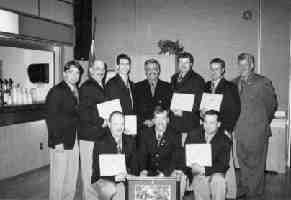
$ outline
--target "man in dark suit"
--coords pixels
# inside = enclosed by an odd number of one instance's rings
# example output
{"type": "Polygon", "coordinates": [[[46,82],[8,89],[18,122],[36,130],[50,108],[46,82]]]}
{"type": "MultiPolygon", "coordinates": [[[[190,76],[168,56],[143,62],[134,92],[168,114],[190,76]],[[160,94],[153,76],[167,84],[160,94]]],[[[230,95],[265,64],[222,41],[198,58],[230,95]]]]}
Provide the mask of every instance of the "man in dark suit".
{"type": "Polygon", "coordinates": [[[153,116],[153,120],[154,126],[142,130],[141,136],[139,137],[138,146],[139,157],[140,175],[143,176],[173,176],[180,179],[180,193],[182,198],[184,193],[186,184],[186,177],[183,173],[179,168],[180,160],[179,156],[181,151],[181,142],[180,138],[174,129],[168,125],[169,122],[168,111],[160,106],[157,106],[154,111],[153,116]]]}
{"type": "Polygon", "coordinates": [[[50,190],[49,199],[54,200],[69,199],[73,200],[75,194],[77,178],[79,166],[79,150],[77,138],[77,131],[79,127],[78,102],[78,89],[76,84],[79,80],[80,74],[82,72],[82,68],[78,62],[74,61],[71,61],[65,64],[63,74],[64,81],[61,82],[52,88],[49,92],[46,98],[47,114],[46,121],[48,129],[48,145],[50,149],[50,190]]]}
{"type": "Polygon", "coordinates": [[[181,143],[180,142],[175,130],[168,126],[169,119],[167,110],[162,109],[161,107],[157,107],[154,113],[154,119],[153,117],[154,126],[150,128],[145,129],[142,131],[139,143],[139,155],[140,161],[141,175],[147,175],[152,176],[161,175],[170,176],[173,171],[175,170],[177,161],[177,152],[181,143]]]}
{"type": "Polygon", "coordinates": [[[220,108],[221,124],[221,128],[231,134],[236,124],[236,122],[239,116],[241,107],[240,103],[240,99],[237,87],[233,82],[228,81],[224,78],[225,70],[225,61],[219,58],[215,58],[210,61],[211,81],[206,82],[205,91],[206,93],[221,94],[223,95],[223,99],[220,108]]]}
{"type": "Polygon", "coordinates": [[[170,106],[172,93],[170,84],[166,82],[159,79],[159,74],[160,76],[161,70],[160,63],[155,59],[150,59],[145,61],[144,68],[145,66],[145,74],[147,79],[144,80],[135,84],[135,101],[136,111],[138,118],[138,123],[140,128],[149,127],[153,127],[152,117],[153,119],[153,112],[155,107],[159,105],[169,110],[170,106]]]}
{"type": "Polygon", "coordinates": [[[89,73],[89,79],[85,81],[82,85],[80,89],[80,124],[79,139],[81,164],[83,192],[84,199],[87,200],[93,199],[94,195],[94,191],[91,186],[92,164],[94,142],[100,141],[104,134],[105,134],[104,127],[107,126],[106,121],[102,118],[99,115],[96,105],[104,102],[107,98],[105,94],[104,83],[105,75],[106,71],[105,62],[96,59],[91,67],[90,65],[88,69],[89,73]]]}
{"type": "Polygon", "coordinates": [[[109,118],[109,128],[106,128],[105,133],[100,141],[96,142],[94,146],[93,155],[93,172],[91,181],[98,194],[102,197],[107,197],[105,198],[112,199],[109,197],[113,197],[113,200],[125,200],[125,190],[124,185],[122,181],[126,176],[126,174],[120,174],[114,177],[104,177],[100,176],[99,161],[99,154],[125,154],[125,158],[127,171],[127,174],[138,175],[138,163],[136,155],[136,144],[134,138],[124,134],[124,115],[118,111],[114,111],[109,118]]]}
{"type": "Polygon", "coordinates": [[[218,200],[225,200],[226,192],[225,174],[228,169],[229,165],[230,153],[232,143],[229,137],[225,134],[224,130],[220,128],[220,119],[219,112],[212,110],[210,110],[205,112],[203,123],[203,125],[195,129],[189,133],[186,139],[185,144],[204,144],[208,143],[211,145],[212,157],[212,167],[203,167],[196,163],[192,163],[191,170],[193,174],[193,178],[192,185],[196,199],[211,200],[209,199],[218,200]]]}
{"type": "Polygon", "coordinates": [[[241,113],[236,126],[235,131],[237,142],[237,155],[241,172],[241,187],[239,187],[239,196],[246,194],[249,198],[258,199],[263,199],[265,181],[264,180],[264,172],[266,164],[266,160],[268,147],[268,140],[271,134],[270,124],[274,116],[274,114],[277,108],[277,98],[271,81],[265,77],[254,72],[255,64],[254,56],[248,53],[242,53],[238,55],[238,63],[241,75],[234,80],[239,89],[241,104],[241,113]]]}
{"type": "Polygon", "coordinates": [[[123,113],[126,115],[134,114],[134,110],[133,91],[133,83],[130,81],[129,76],[131,65],[131,60],[129,56],[125,54],[121,54],[116,57],[117,68],[117,75],[108,81],[106,85],[106,93],[110,100],[115,99],[119,99],[122,109],[123,113]]]}
{"type": "Polygon", "coordinates": [[[205,83],[203,78],[192,69],[194,62],[194,57],[189,53],[185,52],[178,55],[178,68],[179,72],[173,75],[171,79],[171,84],[173,92],[174,93],[194,94],[195,98],[192,112],[188,112],[179,110],[173,110],[171,117],[171,124],[177,131],[181,133],[190,131],[199,126],[200,122],[199,106],[200,104],[201,96],[203,92],[205,87],[205,83]]]}

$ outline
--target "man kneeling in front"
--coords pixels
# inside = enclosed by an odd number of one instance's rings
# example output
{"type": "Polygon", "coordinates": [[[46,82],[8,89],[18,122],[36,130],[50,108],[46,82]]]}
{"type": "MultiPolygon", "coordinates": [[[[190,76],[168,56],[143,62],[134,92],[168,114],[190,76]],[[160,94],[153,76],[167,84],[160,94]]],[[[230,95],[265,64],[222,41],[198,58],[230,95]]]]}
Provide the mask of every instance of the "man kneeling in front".
{"type": "MultiPolygon", "coordinates": [[[[97,191],[99,200],[107,200],[111,199],[116,200],[125,200],[125,187],[123,182],[126,177],[126,173],[119,174],[113,177],[103,176],[100,175],[99,155],[103,154],[125,154],[126,169],[128,174],[137,175],[138,171],[138,164],[136,158],[136,147],[135,140],[132,136],[124,134],[124,116],[120,111],[116,111],[110,114],[108,128],[104,131],[106,132],[101,140],[95,143],[93,153],[93,170],[92,177],[91,181],[93,185],[93,188],[97,191]]],[[[112,163],[113,165],[116,163],[112,163]]]]}
{"type": "Polygon", "coordinates": [[[207,143],[211,144],[212,158],[212,167],[203,167],[196,163],[193,163],[190,170],[191,170],[193,175],[192,185],[193,191],[194,189],[195,200],[225,200],[226,191],[225,174],[229,167],[230,151],[232,142],[226,134],[224,130],[220,129],[220,119],[219,112],[212,110],[210,110],[205,112],[202,126],[194,130],[189,133],[185,142],[187,146],[187,144],[200,144],[207,143]]]}

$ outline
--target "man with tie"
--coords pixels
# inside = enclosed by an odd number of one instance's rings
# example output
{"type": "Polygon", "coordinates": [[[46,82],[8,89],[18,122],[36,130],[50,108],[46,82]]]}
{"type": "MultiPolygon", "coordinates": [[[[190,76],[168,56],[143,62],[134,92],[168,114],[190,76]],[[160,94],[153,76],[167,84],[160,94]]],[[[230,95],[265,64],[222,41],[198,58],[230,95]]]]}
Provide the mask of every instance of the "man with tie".
{"type": "MultiPolygon", "coordinates": [[[[226,131],[229,136],[232,137],[232,133],[238,119],[240,112],[241,107],[240,102],[240,98],[237,87],[233,82],[228,81],[224,78],[225,70],[225,61],[219,58],[215,58],[210,61],[211,81],[206,82],[205,92],[215,94],[222,94],[223,98],[221,103],[220,110],[221,128],[226,131]]],[[[228,170],[226,175],[227,185],[228,190],[227,195],[228,198],[236,198],[236,191],[237,189],[233,158],[233,154],[231,153],[230,165],[230,169],[228,170]]]]}
{"type": "Polygon", "coordinates": [[[76,84],[79,80],[81,74],[83,70],[80,64],[76,61],[70,61],[64,65],[63,75],[64,81],[61,82],[53,87],[49,92],[46,98],[47,113],[46,120],[48,131],[48,144],[50,151],[50,185],[49,200],[73,200],[75,195],[79,164],[79,150],[77,138],[77,132],[79,129],[78,100],[78,89],[76,84]]]}
{"type": "Polygon", "coordinates": [[[205,84],[204,80],[198,73],[194,72],[192,68],[194,63],[194,59],[192,55],[188,52],[184,52],[179,54],[177,60],[178,58],[178,72],[172,76],[171,81],[171,86],[174,93],[178,93],[191,94],[195,95],[195,98],[192,112],[188,112],[180,110],[173,110],[171,117],[171,125],[175,128],[177,132],[182,133],[192,130],[200,125],[200,121],[199,106],[202,94],[205,88],[205,84]]]}
{"type": "Polygon", "coordinates": [[[94,142],[98,142],[103,136],[105,134],[104,127],[107,126],[106,121],[102,118],[99,115],[96,105],[104,102],[107,98],[105,94],[104,84],[106,71],[106,67],[104,62],[99,60],[95,60],[93,64],[88,68],[89,74],[89,78],[82,85],[80,89],[80,125],[79,137],[80,143],[81,173],[82,177],[83,193],[84,200],[88,200],[95,199],[96,194],[94,194],[95,192],[91,186],[92,164],[94,142]]]}
{"type": "Polygon", "coordinates": [[[183,170],[184,164],[180,157],[182,148],[181,141],[179,136],[174,129],[169,126],[169,122],[168,111],[160,106],[157,106],[154,111],[153,116],[153,120],[154,126],[147,128],[143,129],[140,137],[138,142],[139,146],[138,146],[140,169],[140,176],[172,176],[180,178],[180,194],[182,198],[186,187],[186,177],[181,170],[183,170]]]}
{"type": "Polygon", "coordinates": [[[131,60],[129,56],[125,54],[121,54],[117,56],[116,61],[117,65],[116,69],[117,71],[117,75],[108,81],[106,85],[106,93],[110,100],[115,99],[119,99],[122,109],[123,113],[126,115],[134,114],[133,90],[133,83],[130,81],[129,76],[131,65],[131,60]]]}
{"type": "Polygon", "coordinates": [[[211,81],[206,82],[205,91],[206,93],[221,94],[223,95],[223,99],[220,107],[221,123],[221,128],[225,129],[231,135],[234,128],[240,113],[240,99],[237,87],[233,82],[228,81],[224,78],[225,70],[225,61],[219,58],[215,58],[210,61],[211,81]]]}
{"type": "Polygon", "coordinates": [[[174,129],[168,126],[169,120],[168,115],[168,111],[159,106],[154,110],[153,119],[154,126],[143,130],[139,139],[139,147],[138,145],[141,172],[139,173],[142,175],[155,176],[159,175],[166,176],[170,176],[172,172],[176,169],[177,159],[177,153],[181,145],[179,138],[174,129]]]}
{"type": "Polygon", "coordinates": [[[95,143],[93,153],[93,172],[91,181],[93,185],[92,186],[96,191],[99,196],[95,199],[121,200],[125,200],[125,187],[123,182],[127,174],[119,174],[114,177],[105,177],[100,175],[99,160],[99,154],[125,154],[125,159],[127,171],[128,174],[138,175],[138,163],[136,155],[136,146],[135,139],[129,136],[124,134],[124,116],[120,111],[115,111],[109,116],[109,121],[108,128],[105,129],[105,133],[100,140],[100,141],[95,143]]]}
{"type": "Polygon", "coordinates": [[[265,181],[264,172],[266,164],[266,159],[268,147],[268,141],[271,134],[270,124],[274,116],[274,114],[277,108],[277,98],[271,81],[265,77],[254,72],[255,68],[255,59],[253,55],[248,53],[242,53],[238,55],[238,63],[240,74],[234,81],[239,89],[241,104],[241,112],[235,128],[235,134],[237,141],[236,147],[238,160],[241,173],[240,182],[241,187],[239,187],[238,196],[246,195],[250,199],[263,199],[265,181]]]}
{"type": "Polygon", "coordinates": [[[139,127],[153,127],[153,120],[152,122],[154,108],[159,105],[167,109],[169,109],[171,101],[171,97],[172,93],[171,91],[171,87],[169,83],[161,80],[159,78],[161,71],[160,63],[155,59],[150,59],[145,61],[144,66],[145,71],[146,79],[142,81],[135,84],[135,98],[136,110],[138,117],[139,127]]]}

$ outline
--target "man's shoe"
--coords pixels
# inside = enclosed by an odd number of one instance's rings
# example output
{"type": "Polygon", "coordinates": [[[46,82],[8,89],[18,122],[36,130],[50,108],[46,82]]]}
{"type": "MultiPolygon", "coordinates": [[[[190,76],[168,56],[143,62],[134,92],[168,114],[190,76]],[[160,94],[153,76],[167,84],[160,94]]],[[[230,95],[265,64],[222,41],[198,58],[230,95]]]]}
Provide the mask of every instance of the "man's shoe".
{"type": "Polygon", "coordinates": [[[242,186],[238,188],[237,195],[237,199],[241,198],[246,196],[249,191],[249,190],[246,186],[242,186]]]}

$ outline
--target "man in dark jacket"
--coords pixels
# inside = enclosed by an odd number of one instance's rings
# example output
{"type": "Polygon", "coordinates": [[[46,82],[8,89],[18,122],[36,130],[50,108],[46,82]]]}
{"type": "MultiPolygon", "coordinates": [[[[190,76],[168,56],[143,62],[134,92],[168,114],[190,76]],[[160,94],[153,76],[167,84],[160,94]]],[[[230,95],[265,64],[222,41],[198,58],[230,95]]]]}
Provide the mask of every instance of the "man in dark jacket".
{"type": "Polygon", "coordinates": [[[125,54],[121,54],[119,55],[118,55],[116,60],[117,66],[117,74],[107,82],[106,87],[106,93],[110,100],[115,99],[119,99],[121,104],[122,110],[125,115],[130,115],[134,114],[134,103],[133,99],[134,95],[133,93],[134,89],[133,87],[133,83],[130,81],[129,76],[131,65],[131,60],[129,56],[125,54]]]}
{"type": "Polygon", "coordinates": [[[211,200],[209,199],[218,200],[225,200],[226,191],[225,174],[229,167],[230,152],[232,143],[228,136],[225,134],[224,130],[219,128],[220,126],[220,121],[219,112],[212,110],[210,110],[205,112],[203,123],[203,128],[202,126],[195,129],[188,134],[185,144],[204,144],[208,143],[211,144],[212,160],[212,167],[203,167],[196,163],[192,163],[191,170],[193,174],[193,178],[192,185],[196,199],[211,200]]]}
{"type": "Polygon", "coordinates": [[[126,166],[128,174],[138,175],[138,163],[136,155],[136,145],[135,140],[133,137],[124,134],[124,115],[118,111],[114,111],[109,118],[109,128],[105,129],[105,133],[100,141],[95,143],[93,153],[93,172],[92,176],[91,181],[98,194],[98,195],[107,197],[109,200],[113,195],[113,200],[125,200],[125,190],[124,185],[122,181],[126,176],[126,174],[120,174],[114,177],[104,177],[100,176],[99,159],[99,154],[116,154],[120,153],[125,155],[126,166]]]}
{"type": "Polygon", "coordinates": [[[254,72],[255,64],[254,56],[248,53],[243,53],[238,56],[238,63],[240,70],[240,76],[233,80],[239,89],[241,102],[241,113],[235,129],[235,134],[237,141],[237,155],[241,172],[241,187],[239,187],[239,196],[245,194],[250,198],[259,199],[263,199],[264,189],[265,184],[264,175],[268,146],[268,140],[271,135],[271,131],[270,124],[274,116],[274,114],[277,108],[277,100],[275,91],[271,81],[265,77],[254,72]]]}
{"type": "Polygon", "coordinates": [[[89,79],[85,81],[82,85],[80,89],[80,119],[81,125],[79,133],[80,144],[81,170],[83,190],[83,195],[85,200],[93,199],[94,195],[94,191],[91,186],[92,164],[92,158],[93,152],[94,142],[98,142],[103,136],[105,134],[104,129],[106,123],[104,119],[100,117],[97,109],[96,105],[102,103],[107,99],[105,94],[104,83],[105,76],[106,70],[105,63],[99,60],[95,60],[92,66],[89,66],[89,79]]]}
{"type": "Polygon", "coordinates": [[[159,78],[161,71],[160,63],[155,59],[150,59],[146,60],[144,65],[145,71],[146,79],[142,81],[135,84],[135,99],[136,111],[138,118],[138,123],[140,128],[149,127],[153,127],[152,117],[153,119],[153,112],[156,106],[161,106],[169,110],[170,106],[172,93],[171,91],[171,87],[169,83],[161,80],[159,78]]]}
{"type": "Polygon", "coordinates": [[[194,72],[192,68],[194,63],[194,57],[189,53],[185,52],[178,55],[178,68],[179,72],[173,75],[171,79],[171,84],[173,93],[178,93],[191,94],[195,95],[195,98],[192,112],[188,112],[179,110],[173,110],[171,117],[171,124],[179,133],[188,132],[199,126],[200,122],[199,106],[200,104],[201,96],[203,92],[205,87],[205,83],[203,78],[198,74],[194,72]]]}
{"type": "Polygon", "coordinates": [[[169,120],[168,115],[168,111],[158,107],[154,112],[154,119],[153,117],[154,126],[143,130],[139,139],[139,146],[138,148],[139,152],[141,175],[157,176],[158,175],[170,176],[173,171],[175,170],[177,162],[177,153],[179,149],[181,143],[177,134],[168,124],[169,120]]]}
{"type": "Polygon", "coordinates": [[[49,92],[46,98],[47,114],[46,121],[48,129],[48,145],[50,149],[50,187],[49,198],[50,200],[73,199],[75,194],[77,178],[79,166],[79,150],[77,138],[77,131],[79,128],[78,101],[79,101],[78,94],[78,89],[76,84],[79,80],[82,68],[78,62],[74,61],[71,61],[65,64],[63,74],[64,81],[61,82],[52,88],[49,92]]]}
{"type": "Polygon", "coordinates": [[[240,102],[240,98],[237,87],[233,82],[228,81],[224,78],[225,70],[225,61],[219,58],[215,58],[210,61],[211,81],[206,82],[205,91],[206,93],[221,94],[223,95],[223,99],[220,107],[221,127],[224,130],[228,131],[228,133],[232,134],[232,132],[235,126],[239,116],[241,107],[240,102]]]}

